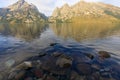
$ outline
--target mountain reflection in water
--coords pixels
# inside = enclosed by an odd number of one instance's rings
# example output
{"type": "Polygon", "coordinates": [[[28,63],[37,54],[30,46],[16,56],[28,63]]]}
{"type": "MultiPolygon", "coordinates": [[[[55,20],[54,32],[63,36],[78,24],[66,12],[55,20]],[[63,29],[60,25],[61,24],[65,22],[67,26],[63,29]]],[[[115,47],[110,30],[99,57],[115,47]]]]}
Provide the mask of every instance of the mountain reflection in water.
{"type": "Polygon", "coordinates": [[[41,33],[45,30],[46,26],[43,24],[0,24],[0,31],[1,35],[8,36],[13,36],[14,37],[23,39],[27,41],[30,41],[39,37],[41,33]]]}
{"type": "Polygon", "coordinates": [[[50,26],[56,35],[61,37],[62,38],[66,39],[70,39],[70,38],[75,40],[79,42],[83,40],[96,39],[100,38],[104,38],[112,35],[119,35],[120,33],[120,24],[113,24],[107,23],[109,24],[101,23],[81,23],[77,24],[79,23],[74,24],[70,23],[68,24],[51,24],[50,26]]]}

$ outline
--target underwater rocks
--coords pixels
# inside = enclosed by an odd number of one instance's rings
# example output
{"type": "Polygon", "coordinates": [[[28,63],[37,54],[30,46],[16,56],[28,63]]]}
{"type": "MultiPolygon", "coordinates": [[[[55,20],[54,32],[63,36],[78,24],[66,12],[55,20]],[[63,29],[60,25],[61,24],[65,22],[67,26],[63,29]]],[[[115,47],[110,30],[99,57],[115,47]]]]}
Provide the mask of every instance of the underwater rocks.
{"type": "Polygon", "coordinates": [[[26,72],[26,70],[28,70],[34,67],[37,69],[39,66],[40,68],[41,62],[40,61],[36,61],[30,62],[31,61],[26,61],[22,63],[17,66],[10,71],[10,76],[9,74],[8,80],[14,80],[12,79],[17,80],[18,80],[24,76],[26,72]],[[36,64],[36,65],[35,66],[35,64],[36,64]]]}
{"type": "Polygon", "coordinates": [[[56,66],[57,65],[62,68],[67,68],[71,67],[73,61],[72,57],[64,55],[63,53],[61,56],[60,55],[56,62],[56,66]]]}
{"type": "Polygon", "coordinates": [[[104,59],[106,58],[110,58],[111,57],[109,52],[104,51],[100,51],[98,52],[99,56],[100,57],[104,59]]]}
{"type": "Polygon", "coordinates": [[[60,58],[56,61],[56,65],[57,65],[62,68],[67,68],[71,66],[72,64],[72,60],[64,58],[60,58]]]}
{"type": "Polygon", "coordinates": [[[7,67],[11,67],[15,64],[15,60],[13,59],[11,59],[7,61],[6,60],[5,64],[7,67]]]}
{"type": "MultiPolygon", "coordinates": [[[[99,64],[99,59],[95,58],[96,56],[92,54],[86,54],[78,57],[77,62],[75,58],[77,58],[72,56],[72,55],[59,52],[54,52],[50,54],[42,53],[41,56],[32,57],[33,59],[34,60],[29,60],[29,59],[23,62],[12,69],[9,74],[8,80],[106,80],[120,80],[120,78],[118,77],[112,77],[112,74],[119,74],[115,72],[109,66],[103,67],[105,66],[101,63],[100,62],[99,64]],[[83,60],[85,59],[87,58],[84,58],[87,57],[91,60],[83,60]],[[82,56],[86,56],[84,57],[82,56]],[[96,62],[97,60],[98,62],[96,62]]],[[[107,52],[100,51],[98,54],[105,58],[106,58],[110,57],[107,52]],[[105,55],[102,54],[105,53],[105,55]]],[[[104,63],[104,58],[103,61],[104,63]]],[[[78,56],[77,54],[76,56],[78,56]]]]}
{"type": "Polygon", "coordinates": [[[79,74],[82,75],[90,75],[92,72],[92,68],[90,64],[86,63],[81,63],[77,64],[76,68],[79,74]]]}
{"type": "Polygon", "coordinates": [[[63,53],[57,52],[55,52],[51,54],[52,56],[57,57],[61,56],[63,53]]]}

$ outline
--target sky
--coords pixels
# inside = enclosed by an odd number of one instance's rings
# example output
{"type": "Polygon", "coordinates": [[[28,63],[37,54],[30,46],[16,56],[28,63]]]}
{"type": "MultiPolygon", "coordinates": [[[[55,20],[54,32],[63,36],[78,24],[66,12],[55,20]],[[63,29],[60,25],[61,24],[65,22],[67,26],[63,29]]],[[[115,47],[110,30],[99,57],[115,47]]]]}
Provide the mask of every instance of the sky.
{"type": "MultiPolygon", "coordinates": [[[[40,12],[44,13],[45,15],[50,16],[55,8],[58,7],[60,7],[66,3],[69,3],[67,4],[72,5],[80,1],[81,0],[24,0],[27,1],[29,3],[31,3],[35,5],[36,5],[40,12]]],[[[114,5],[117,6],[119,6],[120,8],[120,0],[85,0],[83,1],[92,2],[101,2],[114,5]]],[[[0,0],[0,8],[7,7],[7,6],[12,4],[18,1],[19,0],[0,0]]]]}

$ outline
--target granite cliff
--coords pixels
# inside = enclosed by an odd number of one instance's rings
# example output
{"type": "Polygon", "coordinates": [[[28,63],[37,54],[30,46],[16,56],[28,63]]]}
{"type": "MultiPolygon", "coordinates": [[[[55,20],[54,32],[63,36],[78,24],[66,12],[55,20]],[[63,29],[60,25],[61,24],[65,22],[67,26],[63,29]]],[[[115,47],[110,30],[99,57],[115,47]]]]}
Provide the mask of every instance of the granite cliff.
{"type": "Polygon", "coordinates": [[[35,5],[31,4],[29,4],[24,0],[19,0],[19,1],[5,8],[0,8],[0,21],[3,22],[1,21],[8,22],[20,22],[24,23],[39,22],[45,22],[47,19],[47,17],[43,14],[39,12],[35,5]]]}
{"type": "Polygon", "coordinates": [[[113,21],[112,22],[120,19],[120,8],[115,6],[99,2],[89,2],[81,1],[79,2],[74,5],[70,6],[67,4],[64,5],[60,8],[57,7],[53,12],[52,15],[49,19],[50,22],[74,22],[87,21],[85,20],[92,21],[90,20],[97,21],[107,21],[105,20],[109,21],[113,21]]]}

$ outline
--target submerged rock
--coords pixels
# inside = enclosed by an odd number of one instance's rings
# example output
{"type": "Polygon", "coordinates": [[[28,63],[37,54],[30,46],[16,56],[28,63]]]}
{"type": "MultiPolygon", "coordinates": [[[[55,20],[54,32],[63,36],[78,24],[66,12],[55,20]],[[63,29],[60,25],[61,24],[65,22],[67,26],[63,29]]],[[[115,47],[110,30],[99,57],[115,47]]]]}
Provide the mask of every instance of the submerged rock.
{"type": "Polygon", "coordinates": [[[70,80],[84,80],[84,76],[80,76],[77,72],[73,71],[71,71],[71,73],[70,80]]]}
{"type": "Polygon", "coordinates": [[[90,64],[86,63],[81,63],[77,64],[76,68],[79,74],[82,75],[91,75],[92,71],[92,68],[90,64]]]}
{"type": "Polygon", "coordinates": [[[99,56],[100,57],[104,59],[105,58],[110,58],[112,56],[108,53],[110,52],[102,51],[100,51],[98,52],[99,56]]]}
{"type": "Polygon", "coordinates": [[[11,59],[7,61],[6,60],[5,64],[7,67],[11,67],[15,64],[15,60],[13,59],[11,59]]]}
{"type": "Polygon", "coordinates": [[[100,70],[101,68],[101,66],[97,64],[92,64],[91,67],[97,70],[100,70]]]}
{"type": "Polygon", "coordinates": [[[36,67],[40,67],[41,66],[41,62],[39,61],[26,61],[22,63],[15,67],[12,71],[19,70],[25,70],[29,68],[36,67]]]}
{"type": "Polygon", "coordinates": [[[8,75],[8,80],[18,80],[22,78],[25,74],[25,70],[18,70],[20,71],[15,71],[11,72],[9,76],[8,75]]]}
{"type": "Polygon", "coordinates": [[[96,72],[90,75],[92,78],[92,80],[100,80],[100,76],[99,72],[96,72]]]}
{"type": "Polygon", "coordinates": [[[26,61],[22,63],[17,66],[11,70],[8,78],[10,80],[18,80],[24,76],[27,70],[31,69],[32,68],[36,68],[36,69],[40,67],[41,63],[40,61],[26,61]]]}
{"type": "Polygon", "coordinates": [[[86,54],[85,54],[88,58],[93,59],[94,59],[94,56],[92,54],[88,53],[86,54]]]}
{"type": "Polygon", "coordinates": [[[56,64],[57,65],[62,68],[67,68],[71,67],[72,63],[72,59],[67,58],[63,57],[61,57],[57,59],[56,64]]]}
{"type": "Polygon", "coordinates": [[[51,56],[58,57],[62,55],[63,54],[59,52],[55,52],[51,54],[51,56]]]}
{"type": "MultiPolygon", "coordinates": [[[[110,73],[111,75],[111,68],[103,68],[103,65],[98,64],[95,60],[97,59],[95,58],[92,62],[94,63],[88,62],[87,63],[85,59],[91,58],[88,60],[91,61],[90,59],[92,59],[95,57],[91,54],[87,54],[80,56],[74,55],[78,57],[76,57],[62,53],[58,52],[53,52],[55,53],[48,54],[45,56],[43,55],[45,54],[40,54],[45,57],[34,56],[37,59],[33,59],[29,61],[25,61],[14,68],[12,69],[8,78],[10,80],[102,80],[104,78],[110,78],[109,75],[110,73]],[[77,59],[75,58],[80,57],[77,59]]],[[[107,56],[102,54],[106,52],[103,52],[102,51],[98,53],[103,57],[109,57],[107,56]]]]}
{"type": "Polygon", "coordinates": [[[39,57],[42,57],[48,54],[44,53],[39,53],[39,57]]]}
{"type": "Polygon", "coordinates": [[[51,43],[50,46],[54,46],[58,43],[51,43]]]}

